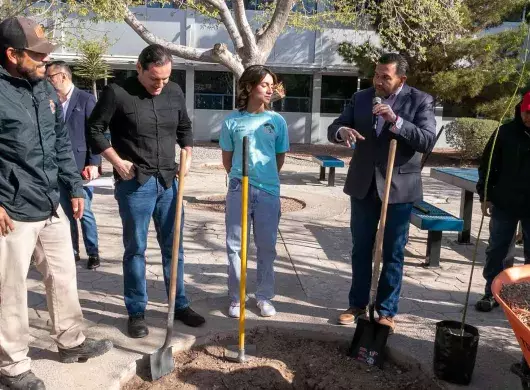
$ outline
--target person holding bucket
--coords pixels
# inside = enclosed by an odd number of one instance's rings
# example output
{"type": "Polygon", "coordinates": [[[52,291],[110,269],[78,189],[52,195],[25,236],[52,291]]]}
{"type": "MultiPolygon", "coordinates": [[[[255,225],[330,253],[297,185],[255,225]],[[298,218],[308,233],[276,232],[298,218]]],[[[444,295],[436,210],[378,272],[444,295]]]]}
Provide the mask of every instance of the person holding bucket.
{"type": "Polygon", "coordinates": [[[380,215],[388,161],[388,153],[391,140],[397,139],[397,147],[391,185],[386,226],[383,245],[383,265],[378,288],[375,308],[379,316],[379,323],[390,327],[392,332],[395,328],[394,317],[397,313],[402,280],[405,247],[407,240],[413,203],[422,199],[421,156],[435,147],[436,125],[434,113],[434,102],[433,97],[406,84],[408,63],[400,54],[389,53],[381,56],[376,67],[372,87],[355,93],[342,114],[328,128],[328,141],[349,146],[356,144],[343,191],[351,197],[352,266],[353,276],[349,299],[349,308],[339,315],[338,322],[342,325],[347,325],[366,315],[372,274],[372,254],[380,215]]]}
{"type": "Polygon", "coordinates": [[[280,203],[280,183],[279,174],[285,159],[285,154],[289,149],[289,144],[287,124],[282,116],[270,110],[270,104],[277,81],[276,75],[264,66],[254,65],[246,69],[239,80],[237,94],[237,110],[226,117],[223,123],[220,138],[223,164],[229,176],[229,182],[226,200],[226,245],[228,260],[228,292],[230,299],[228,313],[230,317],[238,318],[240,311],[239,285],[241,273],[241,261],[239,253],[241,248],[241,211],[242,145],[244,136],[248,136],[249,140],[248,174],[250,183],[248,213],[253,226],[254,239],[257,249],[257,289],[255,295],[261,315],[266,317],[275,315],[276,311],[271,301],[274,295],[274,273],[273,264],[276,257],[276,241],[281,210],[280,203]]]}
{"type": "Polygon", "coordinates": [[[477,189],[484,214],[491,217],[489,226],[490,236],[488,246],[486,250],[486,262],[483,273],[486,282],[484,296],[476,302],[475,308],[479,311],[488,312],[498,305],[491,291],[491,285],[496,276],[504,270],[505,264],[504,260],[509,252],[516,233],[518,223],[520,220],[523,234],[525,263],[530,265],[530,92],[525,94],[521,103],[516,107],[515,118],[499,128],[498,133],[494,132],[484,150],[479,168],[479,179],[477,183],[477,189]],[[487,193],[486,195],[486,177],[489,169],[489,175],[487,193]],[[496,136],[495,146],[492,144],[496,136]],[[489,165],[491,156],[491,167],[489,165]]]}

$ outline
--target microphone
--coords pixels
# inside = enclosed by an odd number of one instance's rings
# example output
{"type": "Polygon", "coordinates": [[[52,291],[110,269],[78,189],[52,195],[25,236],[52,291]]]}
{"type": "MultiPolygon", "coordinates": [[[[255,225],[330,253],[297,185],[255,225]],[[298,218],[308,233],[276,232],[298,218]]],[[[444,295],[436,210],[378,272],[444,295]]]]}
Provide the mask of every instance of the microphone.
{"type": "MultiPolygon", "coordinates": [[[[377,128],[378,116],[374,114],[372,120],[372,127],[373,131],[376,131],[377,128]]],[[[372,102],[373,106],[377,105],[382,103],[382,99],[379,97],[377,96],[373,98],[372,102]]]]}

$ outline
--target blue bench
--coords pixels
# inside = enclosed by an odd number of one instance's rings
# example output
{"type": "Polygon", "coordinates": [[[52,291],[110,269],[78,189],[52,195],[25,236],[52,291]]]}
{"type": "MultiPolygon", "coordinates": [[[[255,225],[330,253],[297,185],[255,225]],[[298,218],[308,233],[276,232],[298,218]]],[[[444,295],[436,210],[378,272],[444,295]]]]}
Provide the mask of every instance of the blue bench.
{"type": "Polygon", "coordinates": [[[410,220],[412,224],[422,230],[428,230],[426,259],[425,266],[439,267],[440,259],[442,233],[445,231],[462,232],[464,227],[464,221],[424,201],[421,201],[414,204],[410,220]]]}
{"type": "Polygon", "coordinates": [[[318,156],[313,156],[312,160],[320,166],[320,173],[319,180],[325,180],[325,172],[326,168],[329,168],[328,186],[335,186],[335,168],[341,168],[345,165],[343,161],[334,157],[326,155],[316,155],[318,156]]]}

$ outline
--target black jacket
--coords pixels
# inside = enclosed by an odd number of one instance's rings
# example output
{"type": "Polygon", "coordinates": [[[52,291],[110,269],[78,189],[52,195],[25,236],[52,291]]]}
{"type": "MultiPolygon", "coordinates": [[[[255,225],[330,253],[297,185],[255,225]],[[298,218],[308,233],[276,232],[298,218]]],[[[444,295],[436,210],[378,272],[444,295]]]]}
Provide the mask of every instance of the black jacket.
{"type": "MultiPolygon", "coordinates": [[[[521,119],[519,106],[517,106],[514,120],[503,125],[499,128],[492,158],[490,176],[489,175],[487,199],[496,207],[510,214],[521,218],[530,216],[530,129],[525,126],[521,119]]],[[[494,132],[487,144],[483,153],[479,169],[479,180],[477,184],[477,191],[482,202],[485,197],[485,183],[489,160],[496,132],[494,132]]]]}
{"type": "MultiPolygon", "coordinates": [[[[171,186],[177,170],[177,166],[175,162],[175,145],[177,141],[181,147],[193,146],[193,137],[190,119],[187,114],[184,96],[178,84],[170,82],[164,87],[160,95],[153,96],[148,93],[135,76],[126,80],[123,85],[111,84],[103,91],[89,119],[89,141],[94,153],[100,153],[111,146],[104,133],[109,127],[111,135],[112,146],[122,159],[132,162],[136,169],[136,178],[140,184],[144,184],[152,175],[160,175],[167,189],[171,186]]],[[[119,175],[114,171],[115,179],[120,180],[119,175]]]]}
{"type": "Polygon", "coordinates": [[[64,183],[71,196],[83,198],[82,182],[75,163],[67,130],[63,123],[62,108],[57,95],[50,83],[44,80],[31,85],[27,80],[11,76],[4,68],[0,67],[0,204],[14,221],[32,222],[45,220],[54,214],[59,203],[58,177],[64,183]]]}

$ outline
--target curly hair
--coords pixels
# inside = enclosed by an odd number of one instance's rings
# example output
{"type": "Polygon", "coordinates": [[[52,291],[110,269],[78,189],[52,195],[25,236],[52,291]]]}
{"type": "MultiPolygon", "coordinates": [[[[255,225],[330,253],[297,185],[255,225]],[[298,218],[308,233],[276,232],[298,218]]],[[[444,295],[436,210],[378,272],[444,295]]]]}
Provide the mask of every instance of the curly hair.
{"type": "MultiPolygon", "coordinates": [[[[237,91],[236,106],[238,110],[242,111],[247,108],[251,92],[267,75],[271,75],[275,86],[278,82],[278,78],[270,69],[262,65],[252,65],[247,68],[241,76],[237,85],[237,91]]],[[[270,110],[270,105],[266,104],[265,109],[270,110]]]]}

